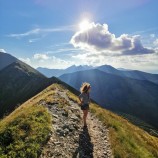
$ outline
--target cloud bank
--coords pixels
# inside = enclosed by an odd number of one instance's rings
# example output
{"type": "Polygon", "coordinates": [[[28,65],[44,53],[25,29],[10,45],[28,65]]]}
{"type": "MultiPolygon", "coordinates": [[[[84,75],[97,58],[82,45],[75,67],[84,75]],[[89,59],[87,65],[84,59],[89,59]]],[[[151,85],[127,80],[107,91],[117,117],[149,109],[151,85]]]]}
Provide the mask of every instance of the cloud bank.
{"type": "Polygon", "coordinates": [[[47,54],[43,54],[37,53],[38,54],[34,54],[33,58],[34,56],[34,59],[41,60],[46,60],[50,58],[47,54]]]}
{"type": "Polygon", "coordinates": [[[108,52],[110,56],[111,55],[135,55],[150,54],[155,53],[155,50],[153,49],[144,47],[140,39],[140,37],[139,35],[131,36],[127,34],[122,34],[121,36],[117,37],[108,30],[108,25],[106,24],[100,25],[102,24],[96,23],[96,25],[93,21],[93,23],[90,23],[88,28],[85,30],[81,30],[75,33],[72,37],[70,41],[71,44],[75,47],[87,50],[99,52],[108,52]]]}
{"type": "Polygon", "coordinates": [[[7,52],[3,49],[0,49],[1,54],[2,53],[6,53],[7,52]]]}
{"type": "Polygon", "coordinates": [[[49,68],[56,69],[60,69],[68,67],[75,64],[74,62],[65,60],[55,56],[53,56],[49,54],[46,53],[48,52],[45,52],[41,53],[37,53],[32,56],[33,57],[27,58],[29,57],[25,58],[17,58],[20,60],[30,65],[35,68],[40,67],[49,68]]]}

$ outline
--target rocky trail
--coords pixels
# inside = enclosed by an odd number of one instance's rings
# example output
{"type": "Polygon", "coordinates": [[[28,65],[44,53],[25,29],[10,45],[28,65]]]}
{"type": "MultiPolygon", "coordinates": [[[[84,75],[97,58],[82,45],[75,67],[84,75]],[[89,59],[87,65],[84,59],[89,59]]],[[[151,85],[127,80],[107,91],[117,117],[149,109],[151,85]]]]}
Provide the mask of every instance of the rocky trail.
{"type": "Polygon", "coordinates": [[[70,104],[61,109],[59,104],[58,106],[58,103],[50,104],[45,104],[48,108],[52,115],[52,130],[49,141],[47,143],[44,147],[40,156],[40,158],[113,158],[112,154],[108,135],[108,130],[97,117],[93,114],[89,112],[87,118],[87,128],[83,127],[82,114],[83,116],[82,111],[77,103],[69,99],[66,93],[66,90],[62,90],[56,89],[56,93],[52,97],[56,98],[61,97],[66,100],[66,101],[70,104]]]}

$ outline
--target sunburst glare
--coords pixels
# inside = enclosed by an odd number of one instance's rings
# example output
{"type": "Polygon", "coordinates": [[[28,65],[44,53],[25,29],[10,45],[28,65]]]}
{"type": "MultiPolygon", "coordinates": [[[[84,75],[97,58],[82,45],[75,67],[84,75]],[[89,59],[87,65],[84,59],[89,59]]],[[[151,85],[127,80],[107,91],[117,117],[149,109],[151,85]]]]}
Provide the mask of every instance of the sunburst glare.
{"type": "Polygon", "coordinates": [[[86,19],[84,19],[79,25],[80,30],[84,31],[88,29],[90,26],[90,22],[86,19]]]}

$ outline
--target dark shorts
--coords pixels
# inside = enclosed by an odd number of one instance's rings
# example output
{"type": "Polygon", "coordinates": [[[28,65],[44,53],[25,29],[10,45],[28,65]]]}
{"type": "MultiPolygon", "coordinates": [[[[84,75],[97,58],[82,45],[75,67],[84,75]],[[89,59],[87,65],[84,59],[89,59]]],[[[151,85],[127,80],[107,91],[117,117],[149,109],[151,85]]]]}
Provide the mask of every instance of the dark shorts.
{"type": "Polygon", "coordinates": [[[89,109],[89,104],[85,104],[81,105],[81,110],[85,110],[89,109]]]}

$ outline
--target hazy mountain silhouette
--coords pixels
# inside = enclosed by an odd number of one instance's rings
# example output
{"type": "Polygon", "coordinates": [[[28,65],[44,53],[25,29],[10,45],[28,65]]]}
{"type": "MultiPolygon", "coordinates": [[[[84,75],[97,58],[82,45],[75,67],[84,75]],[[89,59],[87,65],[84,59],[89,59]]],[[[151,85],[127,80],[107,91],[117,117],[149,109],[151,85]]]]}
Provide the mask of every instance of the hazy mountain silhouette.
{"type": "Polygon", "coordinates": [[[39,67],[38,66],[37,70],[42,73],[46,76],[48,77],[52,77],[53,76],[58,77],[64,74],[69,73],[80,71],[88,70],[94,68],[91,66],[83,65],[75,66],[77,65],[73,65],[65,69],[51,69],[39,67]]]}
{"type": "Polygon", "coordinates": [[[43,68],[41,67],[37,68],[37,70],[45,75],[45,76],[50,77],[54,76],[58,77],[64,74],[71,73],[79,71],[83,71],[93,69],[97,69],[105,72],[108,73],[124,77],[127,77],[140,80],[147,80],[152,82],[158,84],[158,74],[153,74],[140,71],[136,70],[129,70],[121,68],[122,69],[117,69],[109,65],[104,65],[96,67],[95,67],[84,65],[77,66],[73,65],[65,69],[53,69],[43,68]]]}
{"type": "Polygon", "coordinates": [[[104,65],[97,67],[97,69],[103,71],[107,73],[109,73],[120,76],[125,77],[127,77],[140,80],[147,80],[152,82],[158,84],[158,74],[153,74],[140,71],[136,70],[120,70],[116,69],[109,65],[104,65]]]}

